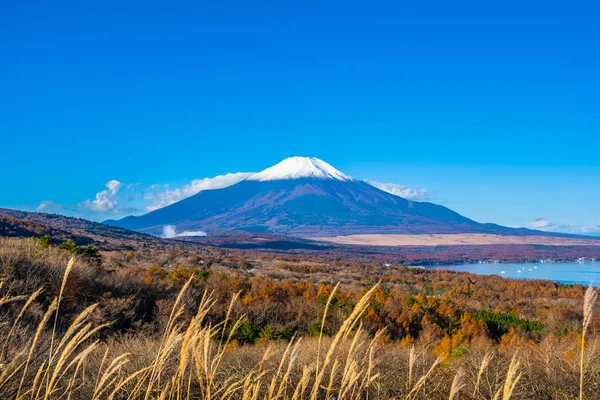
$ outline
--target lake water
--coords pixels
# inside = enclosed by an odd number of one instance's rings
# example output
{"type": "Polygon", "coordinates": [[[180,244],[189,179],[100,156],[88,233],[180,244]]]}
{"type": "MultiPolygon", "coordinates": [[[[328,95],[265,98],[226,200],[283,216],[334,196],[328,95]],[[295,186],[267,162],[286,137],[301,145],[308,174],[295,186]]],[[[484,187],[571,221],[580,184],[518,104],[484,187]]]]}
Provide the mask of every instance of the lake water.
{"type": "Polygon", "coordinates": [[[580,284],[587,285],[591,282],[596,286],[600,286],[600,261],[586,261],[584,262],[565,262],[521,263],[478,263],[430,267],[430,269],[435,269],[459,271],[485,275],[496,275],[508,278],[525,279],[536,279],[551,280],[567,284],[580,284]]]}

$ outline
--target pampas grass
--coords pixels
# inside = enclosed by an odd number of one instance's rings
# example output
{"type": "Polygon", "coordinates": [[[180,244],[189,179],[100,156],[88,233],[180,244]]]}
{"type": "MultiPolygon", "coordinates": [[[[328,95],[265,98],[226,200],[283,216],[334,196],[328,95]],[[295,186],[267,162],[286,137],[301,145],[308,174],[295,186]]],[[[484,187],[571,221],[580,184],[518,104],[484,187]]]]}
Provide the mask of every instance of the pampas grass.
{"type": "MultiPolygon", "coordinates": [[[[39,305],[41,290],[15,296],[3,295],[1,307],[10,307],[13,316],[3,330],[8,333],[1,339],[0,398],[25,400],[74,399],[145,399],[149,400],[226,399],[288,400],[349,399],[488,398],[507,400],[515,397],[526,398],[523,369],[519,360],[527,360],[528,355],[474,350],[470,363],[458,358],[434,359],[424,347],[403,349],[386,344],[382,337],[384,330],[368,330],[361,324],[378,286],[374,286],[356,303],[338,329],[330,336],[324,335],[328,314],[339,286],[333,289],[324,308],[318,337],[294,337],[287,343],[271,342],[239,347],[233,339],[246,319],[237,313],[238,294],[233,295],[228,307],[220,306],[211,292],[199,295],[194,310],[189,305],[193,277],[185,283],[174,302],[163,329],[150,335],[140,334],[135,339],[104,337],[99,334],[111,323],[102,319],[97,304],[90,305],[66,323],[58,319],[59,310],[67,310],[69,276],[77,276],[79,265],[71,260],[64,272],[56,297],[48,299],[45,308],[39,305]],[[386,371],[399,371],[382,362],[382,351],[404,372],[396,375],[395,392],[383,387],[386,371]],[[36,313],[30,336],[23,335],[23,327],[34,309],[36,313]],[[216,320],[214,311],[219,305],[225,317],[216,320]],[[499,360],[498,367],[492,361],[496,356],[499,360]]],[[[585,295],[580,367],[580,399],[583,399],[583,372],[590,374],[592,363],[588,360],[588,369],[584,369],[584,351],[593,352],[592,342],[586,335],[592,320],[592,309],[599,292],[589,287],[585,295]]],[[[569,389],[572,398],[576,397],[577,359],[575,355],[569,389]]],[[[569,347],[576,350],[578,345],[569,339],[569,347]]],[[[527,378],[532,369],[527,366],[527,378]]]]}
{"type": "Polygon", "coordinates": [[[581,338],[580,367],[579,395],[579,399],[583,400],[583,390],[584,368],[585,338],[586,333],[589,326],[592,320],[593,307],[598,295],[598,293],[593,286],[591,282],[584,296],[583,317],[582,331],[581,338]]]}
{"type": "Polygon", "coordinates": [[[453,400],[461,389],[465,386],[461,383],[461,379],[463,375],[463,373],[461,369],[459,369],[453,380],[449,396],[449,400],[453,400]]]}
{"type": "Polygon", "coordinates": [[[441,363],[443,359],[438,357],[433,363],[430,367],[428,371],[420,378],[412,389],[405,398],[406,400],[410,400],[415,398],[418,394],[420,390],[424,387],[426,382],[429,377],[433,372],[441,363]]]}
{"type": "MultiPolygon", "coordinates": [[[[360,321],[377,286],[373,287],[361,298],[335,335],[323,347],[324,339],[320,334],[316,360],[311,364],[302,366],[301,376],[296,376],[297,364],[302,347],[302,339],[294,338],[288,343],[273,369],[269,365],[276,354],[271,347],[266,347],[261,361],[246,374],[225,376],[223,361],[234,333],[242,324],[245,319],[230,321],[233,306],[239,296],[234,294],[224,321],[213,326],[205,320],[216,302],[210,294],[203,295],[196,313],[188,323],[183,320],[184,309],[183,299],[192,281],[191,277],[177,297],[161,340],[150,363],[134,369],[125,369],[131,362],[129,353],[118,354],[110,360],[110,347],[104,350],[89,399],[188,399],[192,398],[215,399],[296,399],[339,398],[356,399],[365,397],[377,377],[375,353],[382,330],[370,336],[363,330],[360,321]]],[[[31,341],[4,366],[0,378],[0,389],[16,380],[18,385],[13,398],[35,400],[61,398],[81,398],[78,390],[85,385],[90,355],[97,351],[100,343],[93,338],[110,323],[92,324],[90,317],[98,307],[94,303],[79,314],[59,337],[57,316],[68,276],[73,267],[73,259],[66,268],[59,294],[45,312],[31,341]],[[54,317],[46,357],[39,363],[40,342],[48,323],[54,317]],[[40,364],[34,367],[34,359],[40,364]]],[[[39,295],[39,291],[23,298],[28,300],[13,324],[12,333],[27,306],[39,295]]]]}
{"type": "Polygon", "coordinates": [[[412,383],[412,377],[414,365],[416,358],[415,353],[415,349],[414,345],[411,345],[408,356],[408,373],[407,386],[410,390],[412,383]]]}
{"type": "Polygon", "coordinates": [[[500,399],[500,395],[502,395],[502,400],[509,400],[511,397],[518,382],[522,378],[522,373],[517,373],[520,366],[520,362],[517,358],[516,353],[511,360],[510,364],[508,368],[505,380],[504,385],[499,389],[494,397],[494,400],[500,399]]]}
{"type": "Polygon", "coordinates": [[[484,356],[482,360],[478,371],[476,380],[474,388],[472,395],[473,398],[475,398],[478,391],[481,378],[489,363],[493,357],[493,353],[487,352],[484,356]]]}

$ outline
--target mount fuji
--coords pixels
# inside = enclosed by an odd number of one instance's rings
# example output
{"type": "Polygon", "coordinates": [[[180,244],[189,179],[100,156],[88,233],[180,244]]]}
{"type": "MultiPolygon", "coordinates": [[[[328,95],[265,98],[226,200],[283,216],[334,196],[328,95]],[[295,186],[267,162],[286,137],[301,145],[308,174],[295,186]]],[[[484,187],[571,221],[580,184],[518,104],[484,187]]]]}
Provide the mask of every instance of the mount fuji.
{"type": "Polygon", "coordinates": [[[414,234],[437,233],[513,233],[517,230],[496,225],[478,223],[447,208],[433,203],[412,201],[381,190],[364,181],[349,176],[320,159],[304,157],[291,157],[258,173],[248,176],[245,180],[221,189],[205,190],[178,202],[140,216],[131,216],[118,220],[104,221],[108,224],[155,235],[161,234],[165,226],[181,231],[203,231],[212,234],[226,231],[239,230],[307,237],[345,235],[367,233],[399,233],[414,234]]]}

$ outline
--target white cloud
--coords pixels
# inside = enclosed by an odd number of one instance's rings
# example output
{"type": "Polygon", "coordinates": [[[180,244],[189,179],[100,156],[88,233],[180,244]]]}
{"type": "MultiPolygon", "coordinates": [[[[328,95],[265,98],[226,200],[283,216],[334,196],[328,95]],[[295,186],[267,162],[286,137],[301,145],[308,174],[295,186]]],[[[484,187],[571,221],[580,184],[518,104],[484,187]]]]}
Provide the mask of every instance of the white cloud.
{"type": "Polygon", "coordinates": [[[548,232],[591,235],[600,234],[600,224],[576,225],[573,224],[557,223],[550,221],[545,217],[538,217],[528,224],[527,228],[548,232]]]}
{"type": "Polygon", "coordinates": [[[148,187],[148,190],[156,190],[167,189],[169,188],[169,184],[163,184],[165,185],[157,184],[153,184],[148,187]]]}
{"type": "Polygon", "coordinates": [[[177,232],[174,225],[167,225],[163,227],[163,233],[162,237],[166,238],[187,237],[200,237],[207,236],[207,233],[203,231],[189,231],[177,232]]]}
{"type": "Polygon", "coordinates": [[[62,205],[58,204],[53,201],[49,200],[45,200],[40,202],[38,206],[37,206],[35,211],[48,213],[57,212],[62,209],[62,205]]]}
{"type": "Polygon", "coordinates": [[[118,192],[124,185],[120,182],[116,180],[112,180],[106,183],[107,189],[97,193],[94,200],[86,200],[80,204],[81,207],[93,211],[97,212],[101,212],[116,211],[119,204],[116,196],[118,192]]]}
{"type": "MultiPolygon", "coordinates": [[[[169,205],[184,199],[204,190],[218,189],[227,187],[235,184],[249,177],[253,173],[229,173],[225,175],[221,175],[211,178],[197,179],[182,187],[170,190],[167,185],[163,186],[165,190],[164,192],[150,193],[146,193],[143,197],[147,200],[153,200],[152,203],[146,206],[146,211],[152,211],[169,205]]],[[[158,185],[152,185],[148,188],[156,189],[161,187],[158,185]]]]}
{"type": "Polygon", "coordinates": [[[545,230],[552,227],[553,226],[549,221],[544,218],[546,217],[539,217],[541,218],[537,218],[531,222],[528,226],[531,229],[541,230],[545,230]]]}
{"type": "Polygon", "coordinates": [[[117,194],[116,193],[123,185],[122,183],[116,180],[110,180],[112,181],[107,182],[105,186],[109,189],[109,192],[113,195],[117,194]]]}
{"type": "Polygon", "coordinates": [[[593,225],[589,225],[581,227],[581,233],[586,234],[600,234],[600,224],[591,224],[593,225]]]}
{"type": "MultiPolygon", "coordinates": [[[[182,187],[171,190],[169,184],[155,184],[148,186],[143,192],[137,189],[142,183],[125,184],[117,180],[111,180],[105,184],[106,189],[96,193],[93,199],[89,199],[74,205],[58,204],[50,200],[44,200],[36,207],[37,211],[50,213],[59,211],[68,215],[73,215],[93,219],[115,218],[115,215],[139,214],[145,211],[151,211],[171,204],[193,195],[203,190],[216,189],[227,187],[246,179],[251,173],[229,173],[211,178],[197,179],[182,187]]],[[[177,235],[181,236],[199,236],[205,232],[186,232],[177,235]]]]}
{"type": "Polygon", "coordinates": [[[365,182],[379,189],[394,195],[402,197],[406,199],[417,200],[424,199],[428,197],[428,190],[421,188],[412,188],[397,184],[376,182],[376,181],[365,180],[365,182]]]}

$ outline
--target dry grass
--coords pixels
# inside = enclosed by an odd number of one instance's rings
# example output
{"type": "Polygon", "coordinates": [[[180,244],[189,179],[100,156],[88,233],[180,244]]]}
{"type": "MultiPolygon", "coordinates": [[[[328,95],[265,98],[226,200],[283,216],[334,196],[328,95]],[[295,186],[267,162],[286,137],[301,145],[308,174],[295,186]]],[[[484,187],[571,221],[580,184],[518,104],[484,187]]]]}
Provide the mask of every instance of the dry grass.
{"type": "Polygon", "coordinates": [[[450,246],[473,245],[516,245],[520,244],[539,245],[566,246],[581,246],[596,245],[600,244],[600,240],[596,239],[543,236],[527,236],[484,234],[472,233],[474,234],[363,234],[329,237],[311,237],[311,239],[342,244],[378,246],[450,246]]]}
{"type": "MultiPolygon", "coordinates": [[[[192,280],[183,287],[175,303],[161,341],[151,361],[136,368],[127,369],[126,365],[132,360],[129,353],[116,354],[108,363],[109,346],[105,347],[95,380],[90,373],[90,356],[99,348],[99,341],[93,337],[110,323],[95,325],[88,320],[97,305],[92,305],[79,314],[60,338],[56,333],[57,317],[65,285],[74,263],[72,259],[67,266],[59,295],[48,308],[38,325],[34,337],[1,369],[0,390],[17,399],[83,398],[84,393],[92,399],[142,399],[188,399],[193,398],[218,399],[321,399],[363,399],[380,376],[375,372],[377,343],[382,330],[369,337],[362,329],[360,319],[377,287],[373,287],[362,297],[336,334],[325,342],[322,336],[318,338],[317,353],[313,362],[298,363],[303,340],[293,338],[280,354],[267,346],[260,360],[250,371],[240,374],[224,374],[224,360],[233,334],[244,320],[229,321],[230,311],[224,321],[215,325],[206,324],[205,319],[214,304],[212,297],[206,293],[202,299],[195,316],[187,323],[182,320],[183,310],[182,300],[192,280]],[[47,351],[39,347],[45,327],[53,317],[54,321],[47,351]],[[34,355],[41,350],[45,357],[36,361],[34,355]]],[[[405,398],[414,399],[443,360],[437,359],[410,390],[405,398]]],[[[519,377],[513,381],[515,367],[511,364],[505,386],[503,399],[509,398],[519,377]]],[[[23,312],[40,293],[36,292],[29,297],[11,328],[10,333],[15,330],[23,312]]],[[[454,379],[449,396],[454,398],[462,386],[459,372],[454,379]]],[[[334,295],[334,289],[325,308],[326,312],[334,295]]],[[[411,369],[414,362],[414,348],[411,352],[411,369]]],[[[234,295],[229,311],[238,297],[234,295]]]]}
{"type": "Polygon", "coordinates": [[[503,387],[500,389],[498,391],[494,397],[494,400],[499,399],[501,394],[503,400],[509,400],[512,396],[515,388],[518,382],[522,378],[522,373],[518,373],[520,362],[515,354],[512,359],[507,372],[505,381],[503,387]]]}
{"type": "MultiPolygon", "coordinates": [[[[317,338],[294,338],[288,343],[274,342],[240,347],[232,339],[245,318],[231,318],[238,295],[233,295],[224,320],[214,323],[209,316],[218,302],[209,292],[203,295],[194,314],[188,317],[185,306],[192,279],[185,284],[174,303],[162,332],[153,335],[143,334],[133,337],[103,337],[102,332],[112,321],[97,321],[97,304],[92,304],[76,315],[66,327],[59,329],[61,304],[71,276],[82,274],[77,263],[72,260],[62,270],[63,275],[58,295],[41,310],[36,302],[42,290],[0,298],[0,308],[22,304],[4,327],[6,332],[0,353],[0,398],[37,400],[46,399],[318,399],[364,399],[479,398],[496,399],[527,398],[527,392],[518,393],[528,375],[520,359],[528,354],[509,355],[486,351],[471,370],[465,362],[455,367],[456,360],[433,358],[425,347],[410,346],[406,349],[385,344],[384,330],[367,333],[360,322],[378,286],[373,287],[363,295],[337,331],[329,337],[322,334],[337,287],[331,293],[324,309],[321,326],[321,335],[317,338]],[[30,312],[38,316],[34,330],[25,329],[23,321],[30,312]]],[[[592,351],[585,347],[585,333],[590,323],[596,292],[591,289],[586,294],[580,365],[580,398],[583,398],[584,351],[592,351]]]]}
{"type": "MultiPolygon", "coordinates": [[[[381,333],[370,336],[363,331],[359,318],[368,305],[375,288],[365,294],[336,334],[324,346],[320,337],[316,357],[313,363],[297,364],[302,347],[300,339],[293,339],[280,354],[270,347],[266,348],[261,359],[254,368],[242,374],[225,374],[223,361],[230,350],[227,344],[243,320],[229,321],[229,314],[221,323],[214,325],[207,324],[205,319],[215,302],[210,295],[204,295],[195,316],[188,322],[184,322],[182,301],[191,281],[184,286],[176,301],[161,340],[150,362],[135,368],[125,368],[132,359],[128,353],[114,355],[111,361],[107,360],[110,348],[106,346],[94,381],[88,370],[94,369],[89,357],[98,349],[100,342],[93,337],[110,323],[95,325],[88,320],[97,305],[92,305],[78,315],[61,337],[57,335],[56,322],[64,287],[73,265],[72,259],[66,268],[59,296],[50,305],[39,323],[33,337],[16,353],[7,365],[3,365],[0,380],[0,390],[11,397],[19,399],[37,399],[72,398],[113,399],[117,398],[172,399],[203,398],[207,399],[252,398],[284,399],[319,398],[358,398],[364,396],[378,376],[374,371],[376,343],[381,333]],[[44,331],[53,317],[54,323],[49,338],[45,338],[44,331]],[[44,338],[50,342],[47,350],[41,345],[44,338]],[[39,353],[44,354],[42,358],[35,357],[39,353]]],[[[23,309],[37,296],[37,292],[30,296],[23,309]]],[[[17,327],[19,317],[13,323],[11,333],[17,327]]]]}
{"type": "Polygon", "coordinates": [[[472,397],[475,398],[478,392],[481,379],[483,374],[487,368],[493,356],[494,355],[487,351],[482,360],[478,371],[477,376],[472,394],[472,397]]]}
{"type": "Polygon", "coordinates": [[[592,318],[593,307],[597,298],[598,294],[591,283],[590,284],[585,295],[584,299],[583,314],[583,319],[581,340],[580,363],[580,374],[579,399],[583,400],[583,394],[584,386],[583,382],[584,376],[584,365],[585,343],[585,336],[591,322],[592,318]]]}

